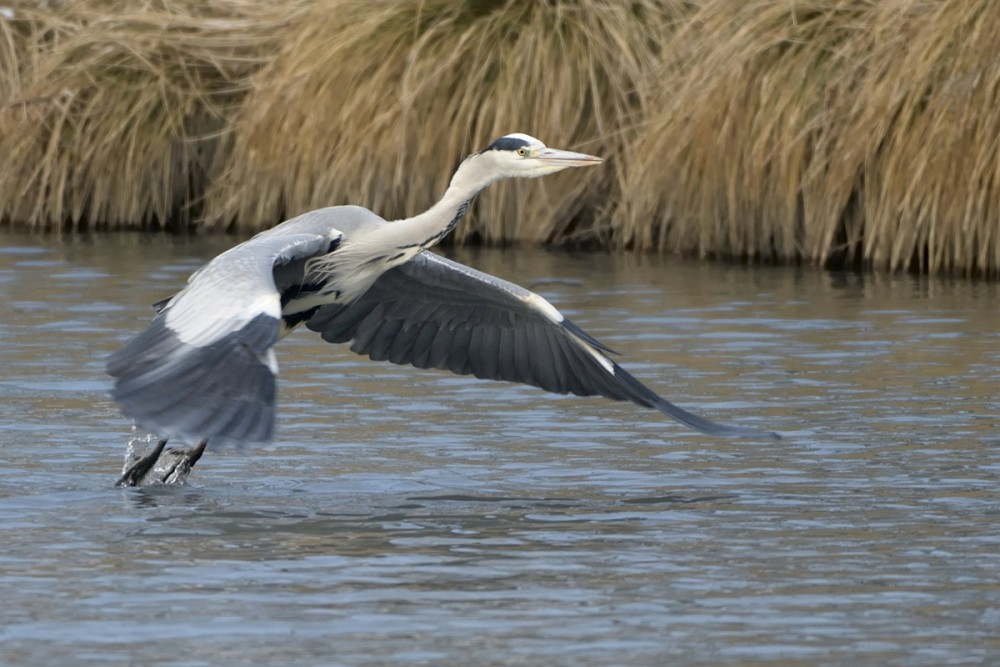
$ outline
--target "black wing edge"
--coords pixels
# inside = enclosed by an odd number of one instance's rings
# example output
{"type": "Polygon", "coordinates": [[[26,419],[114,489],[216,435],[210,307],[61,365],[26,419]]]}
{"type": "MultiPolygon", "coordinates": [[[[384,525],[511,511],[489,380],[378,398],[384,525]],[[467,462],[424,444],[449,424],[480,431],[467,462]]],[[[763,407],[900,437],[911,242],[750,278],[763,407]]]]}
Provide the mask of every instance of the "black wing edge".
{"type": "Polygon", "coordinates": [[[636,403],[659,411],[690,428],[709,435],[717,436],[781,440],[782,436],[778,432],[719,424],[694,414],[666,400],[647,387],[617,364],[613,363],[615,377],[619,380],[621,387],[627,391],[631,400],[636,403]]]}

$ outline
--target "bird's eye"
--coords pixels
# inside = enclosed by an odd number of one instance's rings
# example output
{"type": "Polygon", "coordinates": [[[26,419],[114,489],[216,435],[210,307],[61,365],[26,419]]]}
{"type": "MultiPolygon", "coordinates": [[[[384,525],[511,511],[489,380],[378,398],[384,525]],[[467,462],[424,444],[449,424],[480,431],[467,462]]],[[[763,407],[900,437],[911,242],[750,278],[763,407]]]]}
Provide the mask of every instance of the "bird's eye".
{"type": "Polygon", "coordinates": [[[522,147],[517,150],[517,154],[522,157],[526,156],[527,154],[527,149],[522,147]]]}

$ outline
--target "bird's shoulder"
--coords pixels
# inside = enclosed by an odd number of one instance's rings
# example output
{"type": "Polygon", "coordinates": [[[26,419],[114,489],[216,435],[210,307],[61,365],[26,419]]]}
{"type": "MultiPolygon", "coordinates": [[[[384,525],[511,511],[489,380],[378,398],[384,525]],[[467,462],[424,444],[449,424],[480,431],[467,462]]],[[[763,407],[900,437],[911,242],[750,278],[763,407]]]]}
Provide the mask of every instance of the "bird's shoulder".
{"type": "Polygon", "coordinates": [[[441,256],[433,252],[425,251],[404,267],[402,271],[409,278],[416,278],[420,281],[435,281],[464,286],[466,290],[473,287],[483,290],[483,294],[491,292],[498,296],[517,299],[526,302],[541,298],[538,294],[509,281],[441,256]]]}
{"type": "Polygon", "coordinates": [[[313,210],[303,213],[276,226],[264,234],[312,233],[326,235],[335,230],[343,234],[348,235],[359,230],[367,229],[386,223],[384,219],[365,207],[354,205],[338,205],[313,210]]]}

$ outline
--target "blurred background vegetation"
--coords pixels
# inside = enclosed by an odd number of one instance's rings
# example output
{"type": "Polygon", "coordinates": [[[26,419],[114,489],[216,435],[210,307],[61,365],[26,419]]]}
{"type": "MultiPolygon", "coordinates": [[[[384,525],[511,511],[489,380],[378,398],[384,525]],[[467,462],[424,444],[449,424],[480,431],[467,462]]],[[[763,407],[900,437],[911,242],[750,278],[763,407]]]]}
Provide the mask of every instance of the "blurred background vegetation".
{"type": "Polygon", "coordinates": [[[525,131],[554,146],[600,154],[610,161],[601,168],[566,173],[531,183],[500,183],[481,198],[455,235],[458,242],[576,244],[704,256],[992,276],[1000,274],[1000,13],[995,0],[338,0],[0,0],[0,222],[8,228],[65,231],[107,229],[228,230],[246,234],[311,208],[343,203],[364,204],[389,219],[415,214],[442,194],[456,160],[506,132],[525,131]]]}

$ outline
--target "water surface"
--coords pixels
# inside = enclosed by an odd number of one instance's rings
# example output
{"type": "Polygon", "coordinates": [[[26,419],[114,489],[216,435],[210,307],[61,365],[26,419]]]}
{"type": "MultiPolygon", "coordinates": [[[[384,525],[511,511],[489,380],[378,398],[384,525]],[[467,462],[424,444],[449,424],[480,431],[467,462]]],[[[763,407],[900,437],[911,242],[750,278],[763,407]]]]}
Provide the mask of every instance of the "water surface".
{"type": "Polygon", "coordinates": [[[670,400],[717,421],[780,430],[782,442],[719,440],[685,430],[657,413],[611,401],[547,395],[540,390],[370,362],[302,330],[282,342],[278,443],[248,452],[208,451],[184,487],[113,488],[132,427],[108,399],[103,359],[152,317],[149,305],[180,287],[190,272],[229,243],[120,235],[58,240],[0,236],[0,664],[295,665],[967,665],[1000,663],[1000,439],[996,371],[1000,358],[1000,295],[995,284],[721,265],[676,260],[519,250],[462,252],[457,259],[536,289],[588,331],[621,353],[623,365],[670,400]]]}

